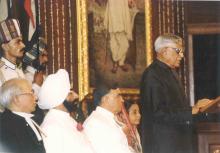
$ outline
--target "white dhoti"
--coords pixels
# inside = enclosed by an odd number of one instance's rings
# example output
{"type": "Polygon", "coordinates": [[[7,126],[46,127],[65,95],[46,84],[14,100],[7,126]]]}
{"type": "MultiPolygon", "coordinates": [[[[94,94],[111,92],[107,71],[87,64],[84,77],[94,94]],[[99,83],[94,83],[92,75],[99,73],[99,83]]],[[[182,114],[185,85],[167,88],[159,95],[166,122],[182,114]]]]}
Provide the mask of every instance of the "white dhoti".
{"type": "Polygon", "coordinates": [[[121,33],[110,33],[110,45],[112,54],[112,58],[114,62],[118,62],[120,66],[121,65],[124,65],[124,63],[126,56],[127,51],[129,47],[129,43],[126,35],[124,32],[119,32],[121,33]]]}
{"type": "Polygon", "coordinates": [[[136,15],[131,15],[130,12],[128,4],[128,0],[108,0],[107,7],[106,5],[106,10],[104,22],[105,27],[110,34],[110,46],[112,54],[113,61],[115,62],[119,62],[119,65],[124,65],[124,63],[129,46],[129,41],[132,40],[132,35],[133,19],[136,15]]]}

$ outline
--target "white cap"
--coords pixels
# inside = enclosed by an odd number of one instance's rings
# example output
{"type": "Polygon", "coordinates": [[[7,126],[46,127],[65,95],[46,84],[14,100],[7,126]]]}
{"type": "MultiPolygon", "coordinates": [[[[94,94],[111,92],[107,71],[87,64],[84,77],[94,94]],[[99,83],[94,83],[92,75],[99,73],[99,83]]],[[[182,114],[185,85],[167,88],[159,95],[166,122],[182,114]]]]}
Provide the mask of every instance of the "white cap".
{"type": "Polygon", "coordinates": [[[70,91],[70,86],[69,75],[67,71],[63,69],[60,69],[54,74],[49,75],[43,83],[38,96],[38,106],[42,109],[50,109],[55,107],[63,103],[67,96],[70,91]]]}

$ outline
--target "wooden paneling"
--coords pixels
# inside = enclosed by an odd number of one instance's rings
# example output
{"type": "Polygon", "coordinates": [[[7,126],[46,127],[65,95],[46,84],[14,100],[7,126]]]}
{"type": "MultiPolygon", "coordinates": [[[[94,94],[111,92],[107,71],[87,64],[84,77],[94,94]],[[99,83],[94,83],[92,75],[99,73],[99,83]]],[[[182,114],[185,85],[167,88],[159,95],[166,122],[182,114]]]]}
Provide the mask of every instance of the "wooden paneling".
{"type": "Polygon", "coordinates": [[[220,34],[220,23],[195,23],[193,24],[187,24],[187,30],[188,34],[201,34],[199,35],[204,34],[220,34]]]}
{"type": "Polygon", "coordinates": [[[198,133],[198,153],[218,153],[219,150],[220,152],[220,123],[201,123],[197,125],[198,133]]]}
{"type": "Polygon", "coordinates": [[[219,17],[220,11],[220,1],[189,1],[185,2],[185,13],[186,23],[211,23],[220,22],[220,15],[219,17]]]}

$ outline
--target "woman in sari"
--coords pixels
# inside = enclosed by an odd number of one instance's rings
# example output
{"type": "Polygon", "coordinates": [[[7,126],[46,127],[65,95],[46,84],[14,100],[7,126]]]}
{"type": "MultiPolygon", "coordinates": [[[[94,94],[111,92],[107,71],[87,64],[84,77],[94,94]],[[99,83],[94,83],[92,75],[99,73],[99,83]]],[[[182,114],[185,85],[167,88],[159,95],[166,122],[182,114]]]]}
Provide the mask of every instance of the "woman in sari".
{"type": "Polygon", "coordinates": [[[142,149],[139,132],[138,131],[137,129],[139,124],[140,124],[141,115],[140,112],[140,108],[138,102],[134,100],[129,100],[124,102],[124,105],[122,109],[122,113],[120,115],[119,113],[118,119],[122,126],[127,137],[128,143],[132,152],[133,153],[142,153],[142,149]]]}

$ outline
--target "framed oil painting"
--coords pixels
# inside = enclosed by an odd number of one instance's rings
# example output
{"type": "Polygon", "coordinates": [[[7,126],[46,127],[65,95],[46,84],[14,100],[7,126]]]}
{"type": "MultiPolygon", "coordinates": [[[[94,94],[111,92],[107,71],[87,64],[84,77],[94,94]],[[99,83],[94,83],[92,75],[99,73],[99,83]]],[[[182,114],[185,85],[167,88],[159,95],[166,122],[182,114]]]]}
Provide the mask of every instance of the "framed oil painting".
{"type": "Polygon", "coordinates": [[[102,85],[109,87],[118,87],[125,94],[139,94],[139,85],[141,78],[141,76],[146,67],[152,62],[152,39],[151,41],[152,30],[151,24],[152,18],[152,0],[81,0],[77,2],[77,14],[78,48],[78,67],[79,89],[79,95],[81,100],[84,96],[92,92],[95,87],[102,85]]]}

